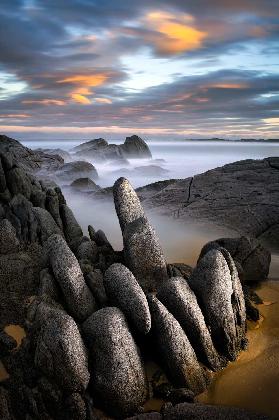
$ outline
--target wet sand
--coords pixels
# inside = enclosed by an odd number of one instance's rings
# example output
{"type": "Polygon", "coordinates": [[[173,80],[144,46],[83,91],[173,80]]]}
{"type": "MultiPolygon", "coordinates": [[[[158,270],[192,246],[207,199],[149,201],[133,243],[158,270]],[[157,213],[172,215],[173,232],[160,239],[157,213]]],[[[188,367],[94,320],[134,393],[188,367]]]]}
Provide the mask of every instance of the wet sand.
{"type": "MultiPolygon", "coordinates": [[[[26,334],[24,330],[21,326],[12,324],[5,326],[4,330],[7,334],[11,336],[16,340],[17,344],[17,349],[21,344],[22,339],[26,336],[26,334]]],[[[9,376],[9,375],[5,368],[3,364],[0,359],[0,382],[6,380],[9,376]]]]}

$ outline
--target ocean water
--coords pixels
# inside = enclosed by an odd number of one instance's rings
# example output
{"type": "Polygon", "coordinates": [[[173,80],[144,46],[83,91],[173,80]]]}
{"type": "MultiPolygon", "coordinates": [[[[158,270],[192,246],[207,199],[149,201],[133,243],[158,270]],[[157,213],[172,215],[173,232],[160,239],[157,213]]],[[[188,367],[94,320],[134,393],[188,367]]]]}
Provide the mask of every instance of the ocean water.
{"type": "MultiPolygon", "coordinates": [[[[152,155],[153,159],[129,159],[129,166],[118,165],[114,162],[102,163],[96,163],[92,162],[98,171],[99,177],[98,184],[104,187],[111,186],[119,176],[127,176],[132,183],[136,187],[142,186],[160,180],[174,178],[185,178],[228,163],[244,159],[260,159],[271,156],[279,156],[279,143],[247,143],[203,141],[165,141],[152,141],[148,142],[152,155]],[[167,172],[158,175],[154,174],[150,175],[147,168],[143,168],[135,174],[134,169],[138,167],[149,166],[151,165],[158,166],[167,172]]],[[[25,141],[23,144],[33,149],[40,147],[43,148],[59,148],[69,151],[74,147],[80,143],[80,141],[71,141],[59,140],[45,141],[25,141]]]]}

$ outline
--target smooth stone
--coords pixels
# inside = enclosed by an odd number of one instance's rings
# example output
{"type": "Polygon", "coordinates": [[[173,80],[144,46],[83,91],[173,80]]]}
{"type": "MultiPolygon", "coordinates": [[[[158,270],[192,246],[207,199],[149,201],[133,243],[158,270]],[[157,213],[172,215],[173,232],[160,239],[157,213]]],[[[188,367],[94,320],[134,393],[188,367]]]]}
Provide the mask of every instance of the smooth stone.
{"type": "Polygon", "coordinates": [[[111,304],[120,308],[130,323],[142,334],[146,334],[150,331],[151,325],[151,317],[147,300],[145,294],[130,270],[122,264],[118,263],[113,264],[106,270],[104,278],[104,286],[108,297],[111,304]]]}

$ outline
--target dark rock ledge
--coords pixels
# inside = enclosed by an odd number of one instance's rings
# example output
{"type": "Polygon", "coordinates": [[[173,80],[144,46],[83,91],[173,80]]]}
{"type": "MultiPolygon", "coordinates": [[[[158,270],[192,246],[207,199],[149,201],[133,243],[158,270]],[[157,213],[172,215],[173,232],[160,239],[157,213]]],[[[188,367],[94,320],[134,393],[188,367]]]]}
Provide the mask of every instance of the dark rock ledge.
{"type": "Polygon", "coordinates": [[[248,284],[253,267],[267,275],[270,256],[266,250],[245,239],[221,239],[206,245],[194,270],[180,264],[167,264],[154,229],[150,226],[136,193],[126,179],[122,178],[115,183],[114,190],[115,205],[123,235],[124,252],[115,252],[104,233],[89,226],[89,237],[84,236],[59,187],[46,185],[29,172],[36,162],[33,153],[17,154],[17,143],[4,139],[0,152],[0,328],[0,357],[10,377],[0,383],[0,419],[88,420],[101,418],[100,410],[115,418],[133,418],[194,419],[266,419],[267,417],[238,409],[187,403],[208,386],[213,371],[221,369],[245,348],[246,307],[251,308],[252,294],[248,284]],[[156,389],[155,382],[152,390],[145,371],[145,362],[150,359],[158,365],[159,373],[164,372],[168,381],[163,398],[172,402],[165,405],[161,413],[143,413],[143,405],[156,389]],[[2,329],[8,324],[17,324],[25,327],[26,335],[19,347],[2,329]]]}

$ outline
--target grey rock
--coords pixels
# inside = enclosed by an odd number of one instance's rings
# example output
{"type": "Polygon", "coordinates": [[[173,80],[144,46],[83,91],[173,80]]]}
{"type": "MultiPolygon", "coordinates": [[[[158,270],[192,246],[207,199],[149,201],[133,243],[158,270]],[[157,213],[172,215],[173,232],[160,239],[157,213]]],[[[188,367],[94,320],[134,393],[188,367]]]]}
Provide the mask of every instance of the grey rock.
{"type": "Polygon", "coordinates": [[[0,390],[0,418],[4,420],[14,420],[14,418],[12,414],[10,409],[11,403],[9,396],[9,392],[3,387],[1,385],[0,390]]]}
{"type": "Polygon", "coordinates": [[[64,232],[67,242],[74,248],[79,245],[80,242],[83,235],[82,230],[75,217],[72,211],[67,205],[68,204],[64,204],[60,205],[60,213],[64,232]]]}
{"type": "Polygon", "coordinates": [[[265,280],[268,276],[271,259],[271,255],[269,251],[262,246],[258,240],[242,236],[239,238],[224,238],[216,239],[215,241],[207,243],[202,249],[200,254],[199,259],[203,257],[210,249],[222,247],[228,250],[238,267],[240,267],[242,277],[244,282],[255,282],[265,280]]]}
{"type": "Polygon", "coordinates": [[[130,323],[142,334],[146,334],[150,331],[151,325],[151,317],[146,297],[142,289],[133,275],[128,268],[121,264],[117,263],[112,265],[105,271],[104,281],[104,285],[106,292],[111,304],[120,308],[130,323]]]}
{"type": "Polygon", "coordinates": [[[117,308],[112,307],[108,307],[99,310],[89,317],[82,325],[83,332],[88,342],[89,355],[91,356],[91,375],[93,391],[93,395],[110,415],[123,418],[136,412],[139,407],[144,403],[146,396],[146,381],[144,369],[140,355],[129,329],[123,313],[117,308]]]}
{"type": "Polygon", "coordinates": [[[132,135],[131,137],[126,137],[124,144],[120,146],[124,156],[130,158],[151,158],[152,156],[149,148],[146,142],[136,135],[132,135]]]}
{"type": "Polygon", "coordinates": [[[88,178],[79,178],[75,180],[71,183],[71,187],[76,190],[78,191],[87,192],[96,192],[101,190],[101,187],[94,182],[94,181],[87,177],[88,178]]]}
{"type": "Polygon", "coordinates": [[[86,405],[84,400],[81,395],[81,394],[77,393],[73,393],[66,398],[65,402],[65,406],[67,414],[69,419],[74,420],[86,420],[87,418],[87,414],[86,405]]]}
{"type": "Polygon", "coordinates": [[[162,415],[160,413],[156,412],[152,412],[150,413],[145,413],[141,414],[131,417],[126,418],[125,420],[158,420],[162,419],[162,415]]]}
{"type": "Polygon", "coordinates": [[[59,284],[66,302],[69,311],[72,315],[75,318],[82,321],[86,319],[89,315],[93,313],[95,309],[95,301],[88,287],[85,282],[84,278],[77,260],[65,241],[60,235],[53,235],[48,240],[46,244],[46,250],[52,270],[56,279],[59,284]]]}
{"type": "Polygon", "coordinates": [[[23,195],[19,194],[14,196],[10,203],[10,209],[13,214],[13,218],[7,217],[15,227],[17,231],[17,237],[22,241],[26,243],[31,242],[36,242],[38,238],[37,236],[38,224],[33,209],[32,205],[23,195]],[[18,222],[15,226],[13,223],[15,217],[18,222]]]}
{"type": "Polygon", "coordinates": [[[46,208],[52,216],[58,226],[61,230],[63,230],[63,226],[60,215],[60,208],[59,210],[60,205],[59,198],[54,189],[48,189],[46,193],[45,206],[46,208]]]}
{"type": "Polygon", "coordinates": [[[0,254],[16,253],[18,251],[19,245],[19,241],[16,235],[16,231],[14,227],[12,225],[7,219],[4,219],[0,221],[0,254]]]}
{"type": "Polygon", "coordinates": [[[235,420],[271,420],[270,417],[263,414],[257,414],[241,408],[228,407],[226,406],[209,405],[194,403],[182,403],[184,404],[179,404],[174,407],[170,407],[164,411],[163,415],[164,419],[169,420],[235,420]]]}
{"type": "Polygon", "coordinates": [[[155,183],[145,187],[138,193],[143,197],[144,208],[150,208],[159,213],[176,219],[180,222],[197,222],[206,226],[210,223],[219,226],[224,226],[246,236],[263,238],[266,245],[271,245],[275,249],[279,249],[279,238],[270,233],[276,228],[278,232],[279,219],[278,204],[279,198],[279,191],[277,187],[279,182],[279,169],[270,163],[272,158],[260,160],[245,160],[229,164],[183,180],[177,180],[159,185],[155,183]]]}
{"type": "Polygon", "coordinates": [[[103,275],[101,270],[100,269],[96,269],[94,270],[89,272],[86,276],[86,282],[91,291],[99,306],[102,307],[107,306],[108,299],[106,293],[103,282],[103,275]]]}
{"type": "Polygon", "coordinates": [[[0,160],[0,193],[2,193],[6,190],[7,186],[6,181],[5,174],[2,164],[1,157],[0,160]]]}
{"type": "Polygon", "coordinates": [[[205,370],[199,364],[196,355],[185,333],[179,323],[158,299],[152,295],[148,295],[148,301],[150,309],[152,322],[152,327],[151,331],[158,354],[162,362],[163,367],[175,386],[188,388],[196,394],[203,392],[207,386],[207,378],[205,370]]]}
{"type": "Polygon", "coordinates": [[[48,268],[46,268],[40,271],[40,281],[39,285],[38,294],[40,296],[46,295],[48,296],[55,301],[59,300],[60,292],[58,285],[56,281],[48,268]]]}
{"type": "Polygon", "coordinates": [[[43,244],[45,242],[46,242],[51,235],[56,234],[63,235],[59,227],[58,227],[50,213],[46,210],[39,207],[33,207],[32,210],[35,216],[35,220],[37,221],[38,228],[37,226],[37,233],[39,241],[43,244]]]}
{"type": "Polygon", "coordinates": [[[12,195],[22,194],[24,196],[28,199],[30,199],[31,194],[32,190],[32,184],[30,179],[28,175],[22,168],[15,167],[6,173],[6,179],[8,187],[12,195]]]}
{"type": "Polygon", "coordinates": [[[85,240],[82,240],[76,252],[76,257],[80,260],[84,259],[88,260],[92,263],[96,262],[97,259],[98,249],[96,244],[88,238],[84,237],[85,240]]]}
{"type": "Polygon", "coordinates": [[[189,278],[193,271],[193,268],[190,266],[186,264],[182,263],[173,263],[167,265],[167,269],[168,271],[169,277],[182,277],[187,280],[189,278]]]}
{"type": "Polygon", "coordinates": [[[116,211],[119,221],[120,226],[123,232],[127,224],[128,224],[144,216],[144,212],[136,193],[127,179],[123,178],[119,178],[115,183],[113,187],[114,202],[116,211]]]}
{"type": "Polygon", "coordinates": [[[213,249],[207,253],[199,262],[197,266],[188,280],[190,286],[196,295],[205,318],[206,322],[210,329],[212,337],[216,350],[230,360],[235,360],[239,351],[242,347],[243,342],[239,342],[237,315],[243,316],[237,313],[237,305],[233,305],[232,302],[243,299],[243,294],[239,287],[232,278],[230,269],[225,258],[220,250],[213,249]]]}
{"type": "Polygon", "coordinates": [[[132,272],[143,289],[145,291],[149,291],[156,290],[159,285],[168,278],[166,261],[154,229],[150,225],[146,218],[142,217],[127,225],[123,233],[124,253],[126,265],[132,272]]]}
{"type": "Polygon", "coordinates": [[[90,377],[88,367],[87,353],[77,326],[73,319],[69,315],[55,308],[46,311],[46,315],[44,318],[42,312],[40,315],[42,320],[41,327],[37,343],[35,354],[35,365],[48,377],[60,385],[63,389],[73,392],[77,391],[84,392],[87,387],[90,377]]]}
{"type": "Polygon", "coordinates": [[[94,235],[93,238],[94,241],[98,247],[107,246],[112,249],[112,247],[104,232],[102,230],[98,230],[94,235]]]}
{"type": "Polygon", "coordinates": [[[69,162],[60,167],[58,171],[55,172],[55,176],[61,181],[66,181],[64,182],[70,183],[74,181],[75,179],[80,178],[84,178],[86,177],[91,178],[94,180],[98,179],[98,174],[96,168],[91,163],[84,161],[72,161],[74,162],[69,162]]]}
{"type": "Polygon", "coordinates": [[[178,277],[173,277],[168,281],[161,285],[158,291],[157,297],[180,324],[187,336],[199,360],[205,364],[210,368],[214,370],[219,370],[222,366],[220,358],[214,346],[203,315],[198,303],[195,295],[184,278],[178,277]]]}

